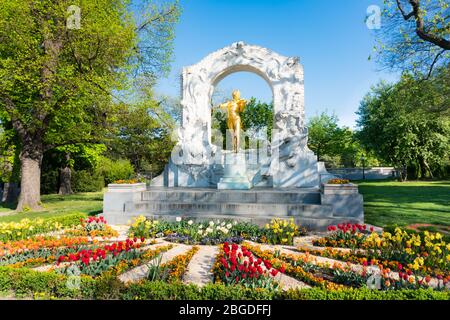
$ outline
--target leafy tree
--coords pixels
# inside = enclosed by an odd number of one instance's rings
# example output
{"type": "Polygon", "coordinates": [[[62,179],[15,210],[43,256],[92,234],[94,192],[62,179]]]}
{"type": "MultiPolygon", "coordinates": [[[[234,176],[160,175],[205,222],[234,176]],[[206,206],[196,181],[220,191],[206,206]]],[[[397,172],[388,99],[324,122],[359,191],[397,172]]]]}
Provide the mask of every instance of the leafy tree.
{"type": "Polygon", "coordinates": [[[115,126],[115,133],[108,142],[109,153],[114,158],[118,158],[122,157],[128,159],[132,164],[137,173],[149,171],[153,174],[157,174],[161,172],[169,157],[174,144],[171,140],[171,133],[174,125],[170,119],[164,111],[160,109],[159,103],[152,99],[150,99],[133,106],[125,106],[115,126]]]}
{"type": "Polygon", "coordinates": [[[450,15],[449,2],[446,0],[384,0],[385,6],[383,12],[382,27],[376,32],[380,42],[374,47],[378,53],[378,60],[381,65],[390,69],[403,71],[410,70],[417,72],[419,74],[424,74],[425,78],[429,78],[437,67],[448,65],[450,61],[450,15]]]}
{"type": "Polygon", "coordinates": [[[43,172],[41,178],[41,187],[48,193],[52,193],[56,191],[61,195],[65,195],[73,193],[72,183],[73,177],[73,170],[77,171],[82,170],[92,171],[96,168],[101,156],[106,150],[106,146],[102,144],[79,144],[75,145],[65,145],[48,151],[44,154],[43,165],[42,163],[43,172]]]}
{"type": "Polygon", "coordinates": [[[19,148],[17,145],[17,137],[11,127],[12,124],[3,122],[0,122],[0,184],[3,184],[3,194],[0,194],[0,202],[4,202],[10,204],[14,204],[17,200],[18,192],[17,188],[20,174],[19,169],[19,148]]]}
{"type": "Polygon", "coordinates": [[[0,0],[0,113],[5,112],[20,141],[21,183],[21,193],[17,210],[27,208],[40,209],[40,172],[44,151],[69,144],[98,143],[107,131],[109,122],[114,112],[112,96],[127,88],[127,79],[132,75],[144,79],[155,79],[156,70],[164,69],[171,52],[170,45],[152,49],[151,43],[164,43],[173,39],[173,24],[177,20],[179,12],[177,2],[158,7],[147,5],[147,11],[143,12],[141,21],[131,14],[126,0],[12,0],[0,0]],[[72,18],[74,12],[67,9],[72,5],[77,5],[81,10],[81,28],[68,28],[67,20],[72,18]]]}
{"type": "Polygon", "coordinates": [[[322,114],[312,117],[307,124],[308,130],[308,146],[317,156],[319,161],[323,161],[325,155],[332,156],[337,155],[342,144],[341,139],[343,136],[342,132],[338,124],[338,119],[336,115],[329,115],[324,112],[322,114]]]}
{"type": "MultiPolygon", "coordinates": [[[[393,164],[402,169],[402,179],[407,180],[408,167],[417,167],[419,171],[415,174],[419,177],[429,176],[433,178],[433,171],[439,171],[449,158],[450,150],[449,146],[450,128],[449,117],[436,112],[429,112],[443,105],[449,105],[449,97],[448,93],[440,91],[434,80],[428,81],[421,81],[409,75],[405,74],[399,83],[395,84],[380,83],[362,100],[358,113],[359,117],[358,124],[361,129],[358,136],[363,145],[374,152],[382,159],[393,164]]],[[[443,70],[439,77],[448,72],[443,70]]]]}

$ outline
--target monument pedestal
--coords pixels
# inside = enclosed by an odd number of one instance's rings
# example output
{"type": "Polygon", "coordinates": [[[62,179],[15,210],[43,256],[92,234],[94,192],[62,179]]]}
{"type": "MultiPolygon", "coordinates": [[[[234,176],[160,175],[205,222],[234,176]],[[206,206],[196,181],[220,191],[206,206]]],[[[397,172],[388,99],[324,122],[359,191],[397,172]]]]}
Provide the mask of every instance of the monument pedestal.
{"type": "Polygon", "coordinates": [[[220,190],[248,190],[253,187],[252,183],[248,180],[247,173],[245,153],[225,153],[224,176],[220,180],[216,187],[220,190]]]}

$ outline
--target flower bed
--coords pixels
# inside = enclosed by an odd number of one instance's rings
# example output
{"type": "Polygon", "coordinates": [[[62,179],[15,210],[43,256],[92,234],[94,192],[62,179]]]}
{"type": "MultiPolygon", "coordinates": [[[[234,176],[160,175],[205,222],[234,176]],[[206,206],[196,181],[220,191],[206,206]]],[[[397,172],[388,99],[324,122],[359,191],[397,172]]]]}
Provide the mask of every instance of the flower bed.
{"type": "MultiPolygon", "coordinates": [[[[348,287],[365,287],[372,284],[370,279],[376,280],[377,289],[383,290],[400,289],[410,289],[429,288],[430,276],[422,277],[413,273],[411,270],[404,270],[399,272],[399,277],[394,276],[389,268],[384,268],[380,265],[380,272],[369,272],[367,267],[363,267],[361,272],[357,272],[352,269],[349,264],[343,266],[335,264],[331,266],[329,264],[313,262],[306,256],[302,259],[298,256],[282,254],[278,254],[268,251],[262,251],[258,246],[249,246],[249,249],[256,255],[268,260],[275,266],[286,265],[286,274],[306,283],[313,286],[317,286],[331,290],[336,290],[348,287]],[[375,274],[379,280],[377,280],[373,277],[375,274]]],[[[446,282],[440,279],[436,289],[444,289],[446,282]]]]}
{"type": "Polygon", "coordinates": [[[211,221],[200,223],[185,219],[173,222],[155,221],[138,218],[130,229],[129,240],[110,242],[105,231],[109,227],[103,218],[89,217],[81,220],[78,216],[78,226],[65,221],[64,226],[72,225],[66,232],[31,236],[27,239],[0,242],[0,289],[23,290],[37,299],[46,298],[49,292],[54,297],[121,299],[130,299],[150,297],[164,299],[173,296],[175,290],[184,297],[198,298],[190,295],[196,292],[204,297],[217,298],[221,297],[281,299],[286,298],[301,299],[309,297],[353,298],[400,297],[447,297],[444,292],[441,296],[436,291],[447,291],[450,280],[448,257],[449,245],[437,233],[409,234],[400,229],[379,234],[364,225],[345,224],[329,228],[329,234],[321,240],[323,245],[332,245],[336,247],[317,250],[299,248],[299,254],[288,254],[284,251],[291,242],[293,235],[304,233],[291,221],[273,220],[265,229],[246,223],[234,223],[230,221],[211,221]],[[219,253],[212,268],[215,283],[205,285],[210,290],[218,290],[216,294],[193,286],[184,286],[180,284],[190,262],[199,249],[197,246],[165,263],[160,264],[162,253],[178,245],[174,243],[151,248],[157,239],[147,241],[145,235],[160,236],[173,242],[196,244],[215,244],[226,239],[231,241],[219,245],[219,253]],[[122,273],[152,261],[150,276],[136,284],[120,281],[122,273]],[[287,294],[278,289],[277,276],[280,272],[314,287],[307,290],[291,290],[287,294]],[[81,287],[71,290],[59,285],[54,281],[68,282],[75,274],[81,287]],[[241,244],[244,238],[267,243],[281,244],[281,247],[264,245],[271,250],[262,250],[260,245],[245,242],[241,244]],[[373,292],[368,291],[374,276],[381,281],[373,292]],[[82,230],[86,236],[80,237],[68,230],[82,230]],[[103,239],[92,239],[97,232],[102,232],[103,239]],[[149,292],[150,288],[161,288],[162,292],[149,292]],[[328,257],[338,261],[330,261],[319,257],[328,257]],[[393,291],[399,294],[377,293],[393,291]],[[30,269],[37,267],[38,273],[30,269]],[[345,251],[337,247],[349,248],[345,251]]]}
{"type": "Polygon", "coordinates": [[[118,236],[118,232],[109,226],[106,221],[103,217],[92,217],[94,216],[79,220],[82,223],[75,228],[65,230],[64,233],[65,235],[74,236],[80,236],[93,237],[91,238],[97,237],[110,238],[118,236]]]}
{"type": "Polygon", "coordinates": [[[74,213],[55,218],[44,219],[39,218],[34,220],[24,219],[18,222],[4,222],[0,223],[0,242],[16,241],[17,240],[26,239],[38,234],[43,234],[73,226],[78,224],[80,219],[86,215],[79,213],[74,213]]]}
{"type": "Polygon", "coordinates": [[[248,288],[263,288],[273,290],[279,286],[273,279],[280,271],[284,273],[284,269],[282,266],[280,270],[273,268],[270,262],[261,258],[255,259],[250,251],[244,246],[240,246],[236,244],[229,245],[228,243],[224,243],[217,257],[213,270],[215,277],[215,281],[229,285],[241,285],[248,288]]]}
{"type": "Polygon", "coordinates": [[[347,179],[343,179],[336,178],[332,179],[331,179],[327,181],[327,184],[348,184],[351,182],[347,179]]]}
{"type": "Polygon", "coordinates": [[[190,249],[187,253],[177,256],[170,261],[166,263],[161,265],[161,269],[165,269],[168,271],[168,275],[167,280],[170,281],[176,281],[181,280],[186,271],[187,268],[192,258],[198,251],[199,247],[195,246],[190,249]]]}
{"type": "MultiPolygon", "coordinates": [[[[380,235],[372,230],[370,234],[366,233],[363,225],[358,228],[346,226],[336,231],[331,229],[331,235],[313,242],[316,245],[323,246],[327,245],[334,246],[349,247],[355,249],[364,249],[364,252],[360,252],[342,256],[341,259],[348,259],[352,256],[353,261],[359,260],[354,257],[365,258],[367,263],[376,264],[381,261],[384,266],[402,266],[407,267],[425,276],[432,275],[447,277],[450,272],[450,243],[445,242],[441,234],[425,232],[423,238],[417,234],[410,234],[400,228],[396,228],[393,234],[388,232],[384,232],[380,235]]],[[[339,253],[332,253],[339,256],[339,253]]]]}
{"type": "Polygon", "coordinates": [[[314,241],[313,242],[314,245],[319,246],[340,247],[347,248],[361,248],[364,244],[367,235],[374,231],[373,227],[367,228],[367,226],[365,225],[346,223],[348,224],[339,224],[336,226],[330,226],[326,229],[331,233],[327,236],[314,241]]]}
{"type": "Polygon", "coordinates": [[[299,229],[292,220],[273,219],[265,228],[260,228],[252,224],[226,220],[212,220],[204,222],[197,222],[179,217],[175,222],[148,220],[142,216],[138,216],[130,225],[129,236],[160,237],[165,237],[168,241],[187,244],[214,245],[226,242],[233,243],[241,243],[244,239],[258,242],[276,244],[292,244],[294,236],[305,234],[307,230],[299,229]]]}
{"type": "Polygon", "coordinates": [[[62,263],[67,262],[71,264],[56,269],[57,272],[67,274],[73,274],[73,272],[78,272],[81,274],[93,276],[97,276],[106,271],[111,269],[121,261],[126,260],[133,260],[138,258],[142,255],[142,251],[136,250],[141,247],[143,240],[140,244],[137,239],[133,240],[127,239],[128,240],[105,245],[97,248],[87,249],[83,249],[74,253],[59,256],[56,266],[58,266],[62,263]]]}
{"type": "Polygon", "coordinates": [[[0,250],[0,265],[9,265],[13,267],[35,267],[42,264],[54,262],[59,255],[75,252],[80,248],[83,247],[87,248],[89,243],[87,238],[82,237],[74,238],[70,238],[64,237],[59,239],[39,237],[39,238],[18,241],[7,244],[3,244],[0,250]]]}

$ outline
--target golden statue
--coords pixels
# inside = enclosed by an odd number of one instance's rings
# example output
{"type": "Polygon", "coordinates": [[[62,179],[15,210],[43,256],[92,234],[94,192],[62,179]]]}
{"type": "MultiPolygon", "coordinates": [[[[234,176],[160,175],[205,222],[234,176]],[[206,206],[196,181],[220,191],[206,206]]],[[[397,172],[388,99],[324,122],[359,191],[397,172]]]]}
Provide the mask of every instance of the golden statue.
{"type": "Polygon", "coordinates": [[[232,100],[226,102],[218,106],[219,108],[227,110],[227,128],[231,131],[232,137],[232,152],[238,153],[239,148],[240,144],[240,134],[242,127],[241,119],[240,115],[244,110],[246,106],[247,102],[246,100],[240,98],[240,94],[239,90],[234,90],[232,93],[232,100]]]}

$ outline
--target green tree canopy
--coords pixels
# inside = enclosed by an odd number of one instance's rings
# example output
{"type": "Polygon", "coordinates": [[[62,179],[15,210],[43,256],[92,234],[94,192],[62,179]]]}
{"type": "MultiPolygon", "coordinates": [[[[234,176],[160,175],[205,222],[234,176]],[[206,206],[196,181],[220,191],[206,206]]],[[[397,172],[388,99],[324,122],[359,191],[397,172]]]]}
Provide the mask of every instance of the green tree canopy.
{"type": "Polygon", "coordinates": [[[0,0],[0,113],[6,113],[7,120],[11,122],[20,142],[21,180],[21,195],[17,210],[21,210],[25,207],[39,208],[40,196],[40,168],[44,152],[62,145],[99,142],[109,129],[108,125],[115,111],[113,102],[122,90],[129,89],[127,85],[131,76],[138,76],[141,81],[154,79],[156,71],[165,68],[171,52],[170,45],[152,50],[151,43],[171,42],[174,33],[169,32],[178,17],[177,3],[156,7],[147,5],[140,21],[131,12],[128,0],[0,0]],[[68,27],[74,13],[73,4],[81,9],[81,26],[68,27]]]}
{"type": "MultiPolygon", "coordinates": [[[[410,75],[405,74],[399,83],[395,84],[380,83],[362,100],[358,113],[359,117],[357,123],[361,129],[358,136],[363,145],[374,152],[378,157],[399,167],[403,168],[403,179],[406,179],[407,168],[413,166],[418,168],[417,176],[433,176],[433,172],[438,172],[446,162],[448,163],[450,148],[449,140],[450,136],[450,124],[449,117],[443,112],[434,112],[441,110],[442,106],[450,106],[448,90],[442,92],[440,84],[442,79],[433,79],[429,81],[418,80],[410,75]]],[[[448,70],[442,70],[438,77],[448,77],[448,70]]]]}

